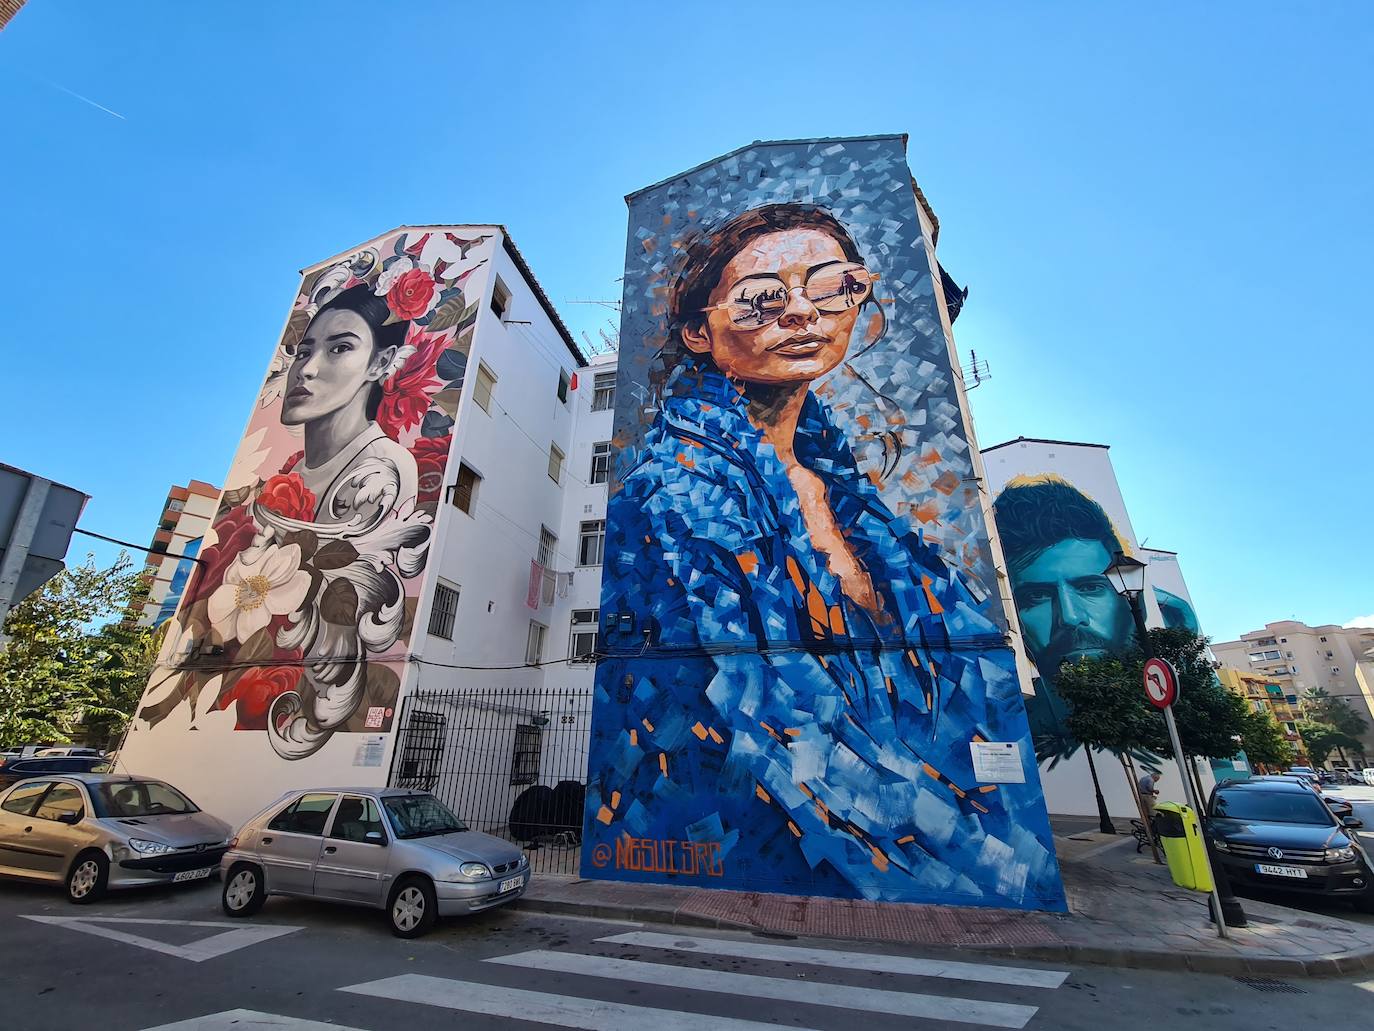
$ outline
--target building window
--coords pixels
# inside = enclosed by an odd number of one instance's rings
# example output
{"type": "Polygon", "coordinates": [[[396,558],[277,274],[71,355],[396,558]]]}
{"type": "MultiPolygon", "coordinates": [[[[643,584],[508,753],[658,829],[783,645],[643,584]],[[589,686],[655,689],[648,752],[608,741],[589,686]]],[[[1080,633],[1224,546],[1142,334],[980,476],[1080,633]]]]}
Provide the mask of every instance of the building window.
{"type": "Polygon", "coordinates": [[[403,737],[395,787],[429,790],[437,782],[440,760],[444,752],[446,730],[446,716],[441,713],[417,710],[408,713],[403,737]]]}
{"type": "Polygon", "coordinates": [[[570,378],[568,373],[564,370],[560,370],[559,381],[557,391],[558,400],[563,403],[567,403],[570,383],[570,378]]]}
{"type": "Polygon", "coordinates": [[[606,441],[593,443],[589,484],[599,484],[608,482],[611,460],[611,441],[606,441]]]}
{"type": "Polygon", "coordinates": [[[484,363],[479,362],[473,393],[474,400],[484,411],[489,412],[496,381],[496,377],[484,363]]]}
{"type": "MultiPolygon", "coordinates": [[[[1278,643],[1282,644],[1286,644],[1288,639],[1284,638],[1279,638],[1278,643]]],[[[1274,643],[1271,639],[1268,643],[1274,643]]]]}
{"type": "Polygon", "coordinates": [[[605,537],[605,520],[581,522],[578,564],[584,566],[594,566],[601,565],[603,561],[605,537]]]}
{"type": "Polygon", "coordinates": [[[511,300],[511,293],[499,276],[496,276],[491,299],[491,309],[499,319],[504,320],[509,309],[511,300]]]}
{"type": "Polygon", "coordinates": [[[182,512],[184,508],[184,502],[179,500],[169,501],[166,507],[168,511],[176,513],[182,512]]]}
{"type": "Polygon", "coordinates": [[[526,665],[538,665],[542,660],[544,642],[547,629],[544,625],[532,620],[529,624],[527,639],[526,665]]]}
{"type": "Polygon", "coordinates": [[[570,662],[583,663],[593,662],[598,645],[599,609],[586,609],[584,610],[573,610],[571,618],[571,636],[569,654],[570,662]]]}
{"type": "Polygon", "coordinates": [[[515,729],[515,734],[510,781],[511,785],[528,785],[536,783],[539,775],[542,746],[542,728],[534,724],[518,724],[515,729]]]}
{"type": "Polygon", "coordinates": [[[1284,729],[1289,733],[1296,733],[1296,727],[1295,723],[1289,722],[1284,722],[1284,729]]]}
{"type": "Polygon", "coordinates": [[[609,410],[613,408],[615,399],[615,387],[616,373],[612,372],[597,373],[594,378],[591,411],[609,410]]]}
{"type": "Polygon", "coordinates": [[[1336,666],[1329,667],[1333,674],[1337,674],[1340,673],[1340,667],[1336,666]]]}
{"type": "Polygon", "coordinates": [[[1322,636],[1318,639],[1322,643],[1327,643],[1327,638],[1326,636],[1322,636]]]}
{"type": "Polygon", "coordinates": [[[476,496],[482,477],[464,463],[460,463],[457,480],[452,488],[451,499],[453,504],[466,514],[473,515],[475,510],[476,496]]]}
{"type": "Polygon", "coordinates": [[[552,565],[557,551],[558,538],[547,527],[541,526],[537,560],[541,566],[548,567],[552,565]]]}
{"type": "Polygon", "coordinates": [[[437,582],[428,627],[428,634],[452,641],[459,593],[458,589],[442,582],[437,582]]]}
{"type": "Polygon", "coordinates": [[[1333,652],[1328,649],[1325,653],[1325,657],[1329,659],[1334,658],[1333,652]]]}
{"type": "Polygon", "coordinates": [[[548,476],[556,483],[560,482],[562,466],[565,458],[564,452],[555,444],[550,443],[549,451],[548,476]]]}
{"type": "Polygon", "coordinates": [[[1293,654],[1291,651],[1287,651],[1286,653],[1285,651],[1285,657],[1290,659],[1293,658],[1293,654]]]}

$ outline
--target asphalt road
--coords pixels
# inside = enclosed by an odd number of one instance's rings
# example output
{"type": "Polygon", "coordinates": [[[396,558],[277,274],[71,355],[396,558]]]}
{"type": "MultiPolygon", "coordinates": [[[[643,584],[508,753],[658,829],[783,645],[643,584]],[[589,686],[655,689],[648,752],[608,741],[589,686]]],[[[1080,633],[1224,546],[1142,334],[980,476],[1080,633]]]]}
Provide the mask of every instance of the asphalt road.
{"type": "MultiPolygon", "coordinates": [[[[1253,891],[1249,894],[1261,900],[1313,912],[1328,914],[1343,919],[1374,926],[1374,914],[1361,913],[1348,903],[1314,899],[1297,894],[1253,891]]],[[[1346,799],[1353,804],[1353,814],[1364,821],[1365,827],[1355,832],[1369,854],[1374,857],[1374,786],[1350,785],[1330,785],[1325,790],[1332,794],[1346,799]]]]}
{"type": "Polygon", "coordinates": [[[860,1020],[865,1031],[994,1027],[1095,1031],[1101,1027],[1276,1031],[1312,1024],[1363,1027],[1374,999],[1374,979],[1285,980],[1292,991],[1261,991],[1229,977],[986,961],[974,953],[905,950],[898,947],[548,917],[508,908],[472,918],[444,920],[432,935],[410,943],[393,938],[377,912],[273,898],[253,920],[229,922],[218,909],[218,883],[119,895],[90,907],[73,907],[54,891],[0,884],[0,969],[4,969],[6,1026],[55,1031],[97,1025],[104,1031],[235,1027],[350,1028],[372,1031],[557,1027],[642,1028],[658,1031],[760,1031],[765,1027],[851,1031],[860,1020]],[[628,934],[656,936],[609,943],[605,938],[628,934]]]}

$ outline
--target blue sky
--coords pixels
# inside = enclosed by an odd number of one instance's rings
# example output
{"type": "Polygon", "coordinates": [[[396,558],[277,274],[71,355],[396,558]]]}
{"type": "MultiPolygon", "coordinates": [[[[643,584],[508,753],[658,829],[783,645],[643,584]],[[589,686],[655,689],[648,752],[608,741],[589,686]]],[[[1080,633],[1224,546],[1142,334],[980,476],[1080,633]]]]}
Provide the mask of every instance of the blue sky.
{"type": "Polygon", "coordinates": [[[990,361],[994,378],[971,395],[982,445],[1022,435],[1109,443],[1138,536],[1178,552],[1205,629],[1220,640],[1284,617],[1339,624],[1374,611],[1369,399],[1374,367],[1367,317],[1374,232],[1374,25],[1363,5],[1164,5],[890,4],[694,5],[371,3],[224,5],[30,1],[0,37],[0,235],[6,244],[0,458],[90,492],[83,527],[141,543],[149,538],[169,484],[224,476],[302,267],[402,223],[504,221],[573,329],[593,332],[610,313],[568,300],[617,297],[627,218],[622,195],[753,140],[907,131],[910,165],[942,221],[941,261],[972,290],[956,338],[990,361]]]}

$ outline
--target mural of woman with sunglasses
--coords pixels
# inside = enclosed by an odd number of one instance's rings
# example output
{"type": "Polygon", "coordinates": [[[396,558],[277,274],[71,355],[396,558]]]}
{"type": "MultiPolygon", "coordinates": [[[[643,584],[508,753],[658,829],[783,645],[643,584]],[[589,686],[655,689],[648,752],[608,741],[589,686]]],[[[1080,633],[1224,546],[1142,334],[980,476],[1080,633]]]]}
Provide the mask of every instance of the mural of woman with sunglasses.
{"type": "Polygon", "coordinates": [[[609,501],[602,613],[609,613],[602,682],[622,691],[624,735],[589,792],[589,826],[612,823],[633,837],[715,843],[720,853],[713,886],[853,897],[910,899],[958,896],[964,903],[997,905],[1043,889],[1024,865],[1011,872],[977,854],[985,842],[1012,836],[1005,813],[993,813],[947,776],[968,770],[968,741],[981,732],[979,647],[1003,648],[1003,637],[935,547],[889,508],[816,389],[817,381],[847,362],[861,314],[875,315],[878,276],[841,222],[821,207],[791,203],[753,208],[694,240],[667,295],[668,326],[654,420],[609,501]]]}

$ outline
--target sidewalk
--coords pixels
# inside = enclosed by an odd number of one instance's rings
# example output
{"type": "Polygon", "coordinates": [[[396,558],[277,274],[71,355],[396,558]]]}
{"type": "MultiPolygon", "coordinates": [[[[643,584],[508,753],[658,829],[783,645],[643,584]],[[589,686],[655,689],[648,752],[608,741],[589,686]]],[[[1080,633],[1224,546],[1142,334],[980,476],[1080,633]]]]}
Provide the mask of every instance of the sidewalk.
{"type": "Polygon", "coordinates": [[[1208,919],[1206,897],[1174,887],[1165,869],[1154,865],[1147,850],[1138,857],[1130,835],[1107,836],[1095,832],[1096,820],[1055,819],[1055,837],[1071,914],[884,903],[622,883],[539,874],[516,906],[527,911],[808,937],[812,936],[970,950],[986,954],[1056,962],[1091,963],[1236,975],[1328,976],[1374,970],[1374,927],[1242,898],[1250,926],[1230,929],[1230,939],[1219,939],[1208,919]]]}

